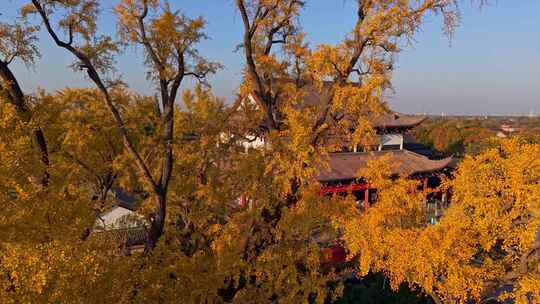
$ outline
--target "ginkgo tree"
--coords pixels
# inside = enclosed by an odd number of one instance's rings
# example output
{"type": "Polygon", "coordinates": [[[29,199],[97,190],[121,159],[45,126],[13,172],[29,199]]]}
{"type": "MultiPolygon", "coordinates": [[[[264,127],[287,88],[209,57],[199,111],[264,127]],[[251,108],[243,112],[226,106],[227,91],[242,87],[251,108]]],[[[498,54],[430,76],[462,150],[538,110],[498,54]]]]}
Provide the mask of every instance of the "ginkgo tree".
{"type": "Polygon", "coordinates": [[[13,23],[0,23],[0,93],[5,100],[13,105],[17,113],[26,124],[34,124],[33,139],[34,144],[39,152],[41,158],[43,169],[41,175],[41,182],[44,187],[47,187],[49,175],[47,170],[50,162],[48,152],[47,143],[42,130],[39,125],[35,125],[35,121],[32,121],[32,104],[31,100],[23,91],[20,83],[9,66],[15,61],[20,61],[28,66],[33,65],[40,55],[36,45],[37,40],[36,33],[38,28],[30,25],[26,22],[17,21],[13,23]]]}
{"type": "Polygon", "coordinates": [[[438,223],[425,226],[425,216],[424,193],[415,190],[418,186],[415,181],[400,180],[394,181],[389,179],[387,167],[379,161],[373,163],[365,173],[373,183],[379,186],[378,199],[364,216],[350,218],[344,223],[346,240],[352,255],[359,254],[361,274],[373,271],[386,273],[395,289],[403,282],[420,288],[441,303],[463,303],[469,301],[482,302],[492,299],[511,299],[517,303],[534,303],[540,301],[540,251],[539,226],[540,164],[536,156],[540,151],[540,145],[527,143],[519,138],[501,142],[477,156],[467,156],[458,169],[454,178],[442,186],[452,188],[452,203],[438,223]]]}
{"type": "Polygon", "coordinates": [[[478,300],[496,294],[506,283],[515,287],[509,296],[520,301],[535,300],[538,283],[534,233],[537,226],[537,194],[536,146],[510,142],[464,162],[451,183],[456,203],[437,225],[425,226],[424,193],[416,191],[416,182],[405,179],[392,180],[385,174],[389,159],[363,173],[380,187],[379,201],[366,213],[359,213],[351,197],[321,197],[314,175],[324,165],[325,155],[348,143],[368,143],[374,134],[370,120],[387,109],[383,92],[390,87],[395,57],[411,40],[429,14],[440,14],[449,33],[457,23],[456,1],[444,0],[400,1],[386,0],[356,1],[355,25],[339,44],[310,46],[298,20],[306,0],[235,0],[233,4],[244,28],[240,48],[247,64],[236,105],[230,108],[206,86],[207,77],[221,66],[201,57],[196,47],[205,36],[203,18],[190,18],[175,10],[164,0],[122,0],[114,3],[118,41],[99,32],[100,0],[30,0],[21,12],[26,21],[4,26],[0,32],[2,63],[18,60],[31,64],[38,55],[35,36],[39,25],[55,45],[73,55],[75,72],[84,72],[95,88],[67,88],[54,93],[39,91],[31,95],[15,88],[15,75],[3,72],[0,133],[0,300],[9,303],[26,302],[139,303],[143,302],[234,303],[325,303],[340,295],[343,272],[328,264],[324,246],[341,236],[351,254],[350,265],[362,275],[372,271],[385,272],[394,287],[406,282],[443,302],[478,300]],[[89,233],[98,213],[113,202],[107,194],[112,187],[146,192],[137,212],[147,217],[150,226],[144,254],[124,255],[121,243],[89,233]],[[114,74],[114,60],[123,46],[143,49],[148,78],[157,91],[149,96],[134,93],[114,74]],[[267,143],[263,149],[244,149],[244,143],[255,135],[267,143]],[[198,80],[201,85],[179,94],[186,76],[198,80]],[[321,102],[308,103],[306,97],[311,91],[327,94],[321,102]],[[47,146],[35,149],[40,129],[47,146]],[[25,104],[32,115],[18,109],[25,104]]]}
{"type": "Polygon", "coordinates": [[[254,100],[259,111],[260,120],[251,126],[253,134],[268,141],[273,151],[268,171],[280,178],[284,193],[288,195],[290,204],[295,201],[295,193],[302,184],[309,182],[321,160],[320,156],[343,147],[345,141],[352,145],[370,143],[375,139],[371,122],[373,118],[388,111],[383,93],[391,87],[391,78],[396,56],[420,28],[425,17],[431,14],[440,14],[443,18],[445,31],[451,34],[457,22],[456,2],[451,0],[401,1],[355,1],[356,5],[354,26],[349,33],[343,33],[343,39],[335,45],[325,44],[313,46],[306,42],[299,19],[300,13],[306,2],[297,0],[236,0],[235,4],[241,17],[244,31],[241,45],[246,63],[243,83],[240,92],[240,98],[254,100]],[[317,100],[313,101],[311,95],[316,95],[317,100]]]}
{"type": "Polygon", "coordinates": [[[110,91],[118,82],[105,79],[112,66],[114,55],[120,48],[119,43],[114,43],[111,37],[98,35],[96,20],[99,10],[99,1],[60,1],[34,0],[22,9],[23,15],[35,14],[39,15],[45,28],[56,45],[71,53],[76,59],[75,68],[84,71],[103,96],[104,103],[113,117],[116,126],[122,137],[125,148],[134,160],[149,191],[155,195],[156,207],[151,220],[151,226],[146,249],[152,249],[163,233],[166,215],[167,194],[173,166],[173,156],[175,100],[184,77],[191,76],[204,80],[208,73],[214,72],[220,65],[208,62],[198,55],[194,45],[206,36],[201,32],[204,25],[204,19],[190,19],[172,11],[167,5],[161,6],[159,1],[122,1],[116,8],[118,19],[119,36],[122,43],[144,48],[151,79],[156,85],[160,96],[157,107],[160,117],[160,160],[155,168],[151,168],[136,148],[110,91]],[[67,38],[61,38],[53,23],[59,14],[63,14],[57,21],[58,27],[67,33],[67,38]]]}

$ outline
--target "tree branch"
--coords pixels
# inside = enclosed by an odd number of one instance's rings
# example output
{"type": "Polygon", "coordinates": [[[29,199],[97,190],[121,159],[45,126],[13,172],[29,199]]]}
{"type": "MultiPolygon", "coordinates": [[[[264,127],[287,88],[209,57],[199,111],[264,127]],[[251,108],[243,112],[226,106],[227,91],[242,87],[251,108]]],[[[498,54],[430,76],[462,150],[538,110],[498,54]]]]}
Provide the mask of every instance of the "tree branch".
{"type": "Polygon", "coordinates": [[[124,145],[136,162],[144,177],[151,186],[154,192],[160,192],[160,189],[152,176],[149,169],[140,156],[128,135],[128,132],[124,122],[118,110],[114,104],[108,90],[104,84],[89,57],[71,45],[61,41],[52,27],[49,18],[41,5],[39,0],[32,0],[33,5],[37,10],[41,17],[49,34],[58,46],[64,48],[70,52],[82,62],[87,71],[88,76],[96,85],[105,97],[106,104],[114,119],[118,129],[123,137],[124,145]]]}
{"type": "Polygon", "coordinates": [[[241,14],[244,26],[244,38],[243,36],[244,51],[247,63],[248,73],[255,82],[256,86],[254,93],[260,102],[262,108],[266,115],[267,127],[268,129],[277,130],[278,128],[274,116],[271,101],[268,97],[268,92],[266,91],[261,78],[258,72],[254,59],[254,52],[252,42],[253,36],[259,24],[257,20],[260,20],[270,13],[270,9],[268,9],[262,14],[261,18],[254,20],[252,25],[249,19],[245,5],[243,0],[236,0],[236,2],[241,14]]]}
{"type": "MultiPolygon", "coordinates": [[[[7,95],[9,102],[13,104],[18,114],[25,123],[30,122],[32,114],[26,102],[26,99],[18,81],[6,62],[0,60],[0,79],[2,80],[0,83],[0,91],[6,90],[8,94],[7,95]],[[8,88],[3,88],[5,84],[8,88]]],[[[49,170],[50,162],[47,142],[42,129],[38,126],[33,131],[33,137],[41,157],[41,161],[45,167],[41,182],[42,187],[48,187],[50,175],[49,170]]]]}
{"type": "Polygon", "coordinates": [[[147,37],[146,31],[146,27],[144,21],[144,20],[148,14],[148,10],[149,10],[147,1],[143,1],[143,11],[141,15],[137,17],[138,21],[139,28],[141,40],[141,42],[150,56],[152,60],[156,65],[160,74],[165,70],[163,63],[155,51],[147,37]]]}

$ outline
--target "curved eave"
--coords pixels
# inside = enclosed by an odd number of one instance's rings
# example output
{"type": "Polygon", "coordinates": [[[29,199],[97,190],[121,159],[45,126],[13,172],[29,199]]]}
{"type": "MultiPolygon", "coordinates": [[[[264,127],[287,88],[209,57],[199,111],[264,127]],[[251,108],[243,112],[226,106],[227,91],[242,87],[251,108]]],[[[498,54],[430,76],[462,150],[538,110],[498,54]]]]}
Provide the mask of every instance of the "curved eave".
{"type": "Polygon", "coordinates": [[[425,116],[417,116],[403,115],[396,119],[382,118],[374,121],[374,127],[378,129],[386,129],[407,128],[413,128],[419,125],[425,121],[429,117],[425,116]]]}
{"type": "Polygon", "coordinates": [[[431,160],[429,161],[433,162],[433,167],[422,170],[415,171],[410,175],[414,174],[425,173],[430,173],[440,171],[446,168],[450,168],[453,160],[453,157],[449,157],[439,160],[431,160]]]}
{"type": "Polygon", "coordinates": [[[439,171],[450,166],[453,159],[452,157],[439,160],[432,160],[419,154],[405,150],[400,150],[396,151],[382,151],[362,153],[342,153],[330,155],[329,164],[329,170],[321,170],[316,180],[323,182],[351,180],[362,177],[357,174],[359,170],[366,167],[369,161],[388,154],[392,155],[392,164],[391,173],[395,175],[403,175],[410,176],[415,174],[428,173],[439,171]]]}

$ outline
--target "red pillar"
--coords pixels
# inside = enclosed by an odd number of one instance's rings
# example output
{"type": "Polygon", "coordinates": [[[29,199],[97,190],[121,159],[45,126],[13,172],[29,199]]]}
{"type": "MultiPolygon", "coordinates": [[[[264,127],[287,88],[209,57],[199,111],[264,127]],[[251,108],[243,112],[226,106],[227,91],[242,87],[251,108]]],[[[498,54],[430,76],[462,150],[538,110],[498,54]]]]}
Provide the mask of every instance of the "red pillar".
{"type": "Polygon", "coordinates": [[[423,192],[425,197],[424,198],[424,203],[427,203],[427,198],[428,184],[428,180],[429,179],[425,178],[423,180],[423,192]]]}
{"type": "Polygon", "coordinates": [[[364,195],[364,207],[365,209],[369,208],[369,188],[368,186],[365,190],[364,195]]]}

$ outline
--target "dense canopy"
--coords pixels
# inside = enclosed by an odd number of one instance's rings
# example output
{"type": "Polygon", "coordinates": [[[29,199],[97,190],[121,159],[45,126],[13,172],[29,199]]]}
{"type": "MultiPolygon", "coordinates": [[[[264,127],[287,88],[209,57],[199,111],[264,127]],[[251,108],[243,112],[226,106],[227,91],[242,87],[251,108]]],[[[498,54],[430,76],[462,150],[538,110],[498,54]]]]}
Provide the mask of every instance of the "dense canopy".
{"type": "Polygon", "coordinates": [[[199,55],[199,42],[207,38],[204,17],[191,17],[173,9],[166,0],[120,0],[115,2],[117,33],[103,33],[99,24],[102,0],[31,0],[21,7],[19,17],[0,24],[0,303],[327,303],[342,297],[345,277],[367,280],[375,273],[383,273],[394,290],[404,286],[442,303],[462,303],[500,297],[527,304],[540,301],[540,242],[538,235],[540,204],[540,145],[518,139],[497,141],[475,156],[466,156],[453,177],[441,185],[453,193],[452,204],[436,225],[425,224],[426,192],[418,191],[418,180],[392,174],[392,158],[384,157],[367,162],[359,174],[379,189],[371,209],[358,209],[352,196],[321,197],[318,173],[328,166],[328,155],[348,143],[369,145],[377,139],[377,120],[390,114],[384,94],[390,88],[394,62],[401,49],[411,44],[428,15],[441,16],[448,34],[458,25],[456,0],[358,0],[355,25],[339,44],[310,46],[306,41],[299,17],[306,2],[298,0],[234,0],[243,28],[239,49],[245,60],[244,78],[235,106],[226,105],[207,84],[208,77],[228,63],[215,63],[199,55]],[[15,60],[31,66],[40,55],[37,38],[40,28],[57,51],[73,56],[73,73],[84,73],[91,87],[25,92],[12,69],[15,60]],[[131,251],[123,240],[94,230],[97,217],[117,204],[116,189],[133,195],[133,210],[144,226],[143,250],[131,251]],[[148,79],[156,91],[140,95],[124,84],[115,69],[115,58],[126,46],[143,50],[148,79]],[[348,251],[344,263],[329,263],[329,249],[338,244],[348,251]],[[323,102],[306,102],[306,95],[314,90],[327,94],[323,102]],[[187,77],[199,83],[189,90],[182,86],[187,77]],[[257,140],[265,141],[262,147],[249,146],[257,140]]]}

